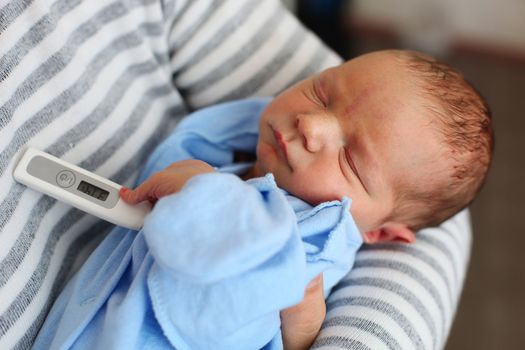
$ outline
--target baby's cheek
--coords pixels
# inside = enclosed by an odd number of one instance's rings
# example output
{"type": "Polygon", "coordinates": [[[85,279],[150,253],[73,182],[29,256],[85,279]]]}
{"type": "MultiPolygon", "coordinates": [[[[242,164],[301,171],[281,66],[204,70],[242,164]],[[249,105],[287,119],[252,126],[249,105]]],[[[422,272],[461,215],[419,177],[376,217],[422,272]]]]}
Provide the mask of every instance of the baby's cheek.
{"type": "Polygon", "coordinates": [[[356,223],[362,232],[374,230],[382,226],[385,222],[385,214],[383,210],[380,205],[365,197],[361,196],[357,196],[356,198],[352,198],[351,208],[350,211],[356,223]]]}
{"type": "Polygon", "coordinates": [[[373,222],[374,218],[370,214],[367,209],[365,203],[363,203],[362,198],[356,197],[357,198],[352,198],[350,208],[350,213],[354,221],[358,227],[361,232],[366,232],[372,230],[375,225],[373,222]]]}
{"type": "Polygon", "coordinates": [[[265,173],[274,171],[275,164],[277,159],[277,155],[275,149],[266,143],[258,143],[256,151],[257,163],[260,169],[265,173]]]}
{"type": "Polygon", "coordinates": [[[263,161],[268,157],[271,155],[275,155],[275,151],[269,144],[262,142],[261,142],[257,145],[256,154],[257,154],[257,158],[259,161],[263,161]]]}

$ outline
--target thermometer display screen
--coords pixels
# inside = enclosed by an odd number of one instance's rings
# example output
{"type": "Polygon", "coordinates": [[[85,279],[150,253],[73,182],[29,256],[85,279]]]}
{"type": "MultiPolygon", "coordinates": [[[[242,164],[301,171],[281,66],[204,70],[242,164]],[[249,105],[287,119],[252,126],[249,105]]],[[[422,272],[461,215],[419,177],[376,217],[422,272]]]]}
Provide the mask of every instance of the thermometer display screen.
{"type": "Polygon", "coordinates": [[[87,182],[83,181],[81,181],[77,189],[82,192],[94,198],[104,201],[108,198],[109,192],[91,184],[87,182]]]}

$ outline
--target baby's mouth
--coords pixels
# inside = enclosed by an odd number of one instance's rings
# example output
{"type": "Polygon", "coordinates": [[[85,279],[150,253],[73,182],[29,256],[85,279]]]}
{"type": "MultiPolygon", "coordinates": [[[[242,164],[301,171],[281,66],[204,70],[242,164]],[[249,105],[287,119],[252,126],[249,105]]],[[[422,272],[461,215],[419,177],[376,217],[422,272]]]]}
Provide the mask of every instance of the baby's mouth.
{"type": "Polygon", "coordinates": [[[274,136],[278,146],[282,153],[283,157],[288,165],[289,165],[286,142],[285,144],[284,139],[284,138],[282,134],[277,130],[272,127],[272,130],[274,134],[274,136]]]}

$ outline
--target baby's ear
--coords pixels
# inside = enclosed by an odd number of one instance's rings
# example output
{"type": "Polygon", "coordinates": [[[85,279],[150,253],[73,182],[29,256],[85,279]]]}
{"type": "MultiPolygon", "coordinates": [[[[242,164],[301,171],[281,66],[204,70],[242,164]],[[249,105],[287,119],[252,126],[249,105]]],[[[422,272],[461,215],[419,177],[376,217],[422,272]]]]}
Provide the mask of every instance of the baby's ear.
{"type": "Polygon", "coordinates": [[[378,229],[366,232],[363,236],[364,242],[368,244],[372,244],[380,242],[389,242],[412,243],[415,241],[415,234],[407,225],[395,222],[387,222],[378,229]]]}

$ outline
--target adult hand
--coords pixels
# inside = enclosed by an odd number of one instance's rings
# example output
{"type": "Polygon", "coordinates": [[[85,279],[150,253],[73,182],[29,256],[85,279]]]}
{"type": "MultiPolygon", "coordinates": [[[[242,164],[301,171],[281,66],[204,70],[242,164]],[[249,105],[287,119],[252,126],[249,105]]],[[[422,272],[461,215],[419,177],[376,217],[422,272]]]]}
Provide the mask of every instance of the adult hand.
{"type": "Polygon", "coordinates": [[[120,192],[121,199],[130,204],[136,204],[145,200],[155,203],[160,198],[174,193],[180,190],[189,179],[198,174],[214,172],[214,168],[206,162],[190,159],[176,162],[169,166],[165,169],[152,175],[134,190],[126,188],[122,188],[120,192]]]}
{"type": "Polygon", "coordinates": [[[321,273],[306,287],[304,298],[302,302],[281,312],[281,326],[283,342],[285,350],[304,350],[309,348],[314,341],[320,329],[326,314],[326,308],[323,290],[323,278],[321,273]]]}

